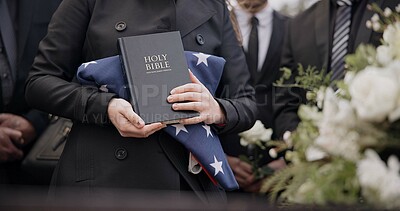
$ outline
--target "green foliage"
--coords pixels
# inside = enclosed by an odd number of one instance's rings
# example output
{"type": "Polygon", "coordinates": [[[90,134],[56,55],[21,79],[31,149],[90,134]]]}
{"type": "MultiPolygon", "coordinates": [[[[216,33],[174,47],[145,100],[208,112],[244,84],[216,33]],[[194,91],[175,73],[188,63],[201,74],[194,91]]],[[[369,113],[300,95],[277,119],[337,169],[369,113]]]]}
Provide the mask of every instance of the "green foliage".
{"type": "Polygon", "coordinates": [[[302,88],[308,90],[313,90],[317,89],[322,86],[327,86],[330,84],[330,80],[331,74],[326,74],[325,70],[320,71],[314,66],[308,66],[306,69],[302,64],[298,64],[297,75],[293,75],[293,71],[286,67],[280,69],[283,73],[281,78],[274,83],[275,86],[280,87],[295,87],[302,88]],[[293,77],[294,77],[294,83],[290,84],[286,83],[293,77]]]}
{"type": "Polygon", "coordinates": [[[362,70],[366,67],[370,65],[376,64],[376,50],[374,46],[370,45],[360,45],[357,49],[355,53],[347,56],[345,60],[346,62],[347,71],[358,72],[362,70]]]}

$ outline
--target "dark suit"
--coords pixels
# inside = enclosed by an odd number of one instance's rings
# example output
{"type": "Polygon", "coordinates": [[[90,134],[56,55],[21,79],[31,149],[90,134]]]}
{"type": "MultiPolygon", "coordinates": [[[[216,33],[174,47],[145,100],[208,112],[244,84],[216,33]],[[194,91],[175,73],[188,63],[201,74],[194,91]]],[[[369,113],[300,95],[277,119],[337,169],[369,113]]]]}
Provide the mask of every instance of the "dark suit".
{"type": "MultiPolygon", "coordinates": [[[[266,128],[273,128],[273,110],[272,101],[275,90],[274,92],[273,82],[279,73],[281,54],[285,31],[285,24],[288,19],[275,11],[273,13],[273,21],[272,32],[268,49],[267,54],[265,57],[264,63],[260,71],[253,75],[251,75],[251,82],[255,88],[256,92],[256,99],[258,111],[257,119],[261,120],[266,128]]],[[[227,134],[220,139],[225,151],[228,155],[235,156],[244,155],[248,153],[247,148],[240,145],[240,137],[236,134],[227,134]]],[[[261,162],[265,164],[271,160],[267,151],[264,151],[264,158],[261,162]]],[[[259,35],[260,39],[262,39],[263,35],[259,35]]]]}
{"type": "MultiPolygon", "coordinates": [[[[28,105],[25,100],[25,82],[37,51],[40,40],[47,34],[47,27],[52,15],[62,0],[18,0],[18,23],[16,23],[18,30],[17,45],[18,49],[16,75],[16,80],[14,84],[14,92],[11,101],[8,105],[3,106],[2,98],[0,98],[0,106],[1,104],[0,113],[11,113],[25,117],[34,127],[37,135],[39,135],[47,125],[48,118],[47,114],[31,108],[28,105]]],[[[12,169],[18,171],[18,164],[13,165],[12,169]]],[[[12,177],[16,177],[14,174],[12,177]]]]}
{"type": "MultiPolygon", "coordinates": [[[[322,0],[314,5],[310,8],[288,22],[288,26],[282,56],[281,65],[293,69],[295,77],[298,63],[306,67],[309,65],[314,66],[320,70],[324,69],[329,71],[331,43],[330,42],[333,29],[331,15],[332,5],[330,0],[322,0]]],[[[275,126],[278,137],[280,137],[288,130],[294,130],[299,122],[297,114],[299,105],[306,103],[305,92],[306,91],[294,88],[289,89],[285,88],[280,88],[276,95],[276,101],[274,104],[274,110],[275,126]]],[[[365,2],[361,1],[363,13],[358,12],[361,17],[357,17],[359,24],[352,24],[351,35],[353,38],[349,44],[349,53],[351,53],[362,43],[369,43],[377,46],[380,42],[381,34],[376,33],[371,30],[367,29],[365,23],[372,17],[373,12],[367,9],[365,2]]],[[[389,7],[393,10],[395,6],[399,5],[400,0],[385,0],[371,1],[368,2],[375,2],[383,8],[389,7]]],[[[287,83],[293,83],[293,79],[287,83]]]]}
{"type": "Polygon", "coordinates": [[[120,0],[117,4],[110,0],[64,0],[50,25],[48,34],[41,44],[26,87],[28,102],[34,107],[75,120],[61,159],[53,177],[55,186],[80,186],[87,190],[98,187],[178,190],[182,189],[185,182],[204,202],[212,198],[205,195],[204,191],[219,191],[204,174],[194,175],[187,172],[188,153],[183,146],[160,130],[146,139],[130,138],[123,138],[107,119],[107,106],[114,94],[100,92],[94,87],[84,87],[71,82],[80,63],[118,54],[116,41],[119,37],[176,30],[180,30],[185,50],[197,51],[222,56],[227,60],[221,82],[217,92],[217,100],[226,112],[227,125],[218,132],[238,132],[249,128],[255,122],[255,112],[254,91],[248,83],[249,77],[244,55],[232,29],[225,3],[221,0],[178,0],[176,4],[174,0],[148,0],[144,1],[120,0]],[[126,157],[122,157],[117,154],[122,150],[126,157]]]}

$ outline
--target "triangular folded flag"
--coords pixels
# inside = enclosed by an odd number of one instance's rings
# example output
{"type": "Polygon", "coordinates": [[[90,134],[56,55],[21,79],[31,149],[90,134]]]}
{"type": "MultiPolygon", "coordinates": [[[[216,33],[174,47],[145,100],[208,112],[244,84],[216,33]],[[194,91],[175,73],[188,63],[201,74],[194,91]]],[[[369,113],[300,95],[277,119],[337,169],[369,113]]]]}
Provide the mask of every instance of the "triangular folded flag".
{"type": "MultiPolygon", "coordinates": [[[[163,130],[181,143],[193,154],[211,180],[216,184],[220,184],[225,190],[234,190],[239,188],[238,184],[228,163],[218,137],[213,131],[213,128],[203,123],[192,125],[184,125],[180,124],[170,125],[163,130]]],[[[120,97],[129,100],[128,94],[119,56],[113,56],[85,63],[78,68],[77,77],[78,81],[83,85],[91,85],[99,87],[102,91],[115,93],[120,97]]],[[[198,79],[209,89],[210,93],[214,95],[219,83],[223,70],[225,62],[223,58],[211,55],[196,52],[184,51],[189,68],[198,79]]]]}

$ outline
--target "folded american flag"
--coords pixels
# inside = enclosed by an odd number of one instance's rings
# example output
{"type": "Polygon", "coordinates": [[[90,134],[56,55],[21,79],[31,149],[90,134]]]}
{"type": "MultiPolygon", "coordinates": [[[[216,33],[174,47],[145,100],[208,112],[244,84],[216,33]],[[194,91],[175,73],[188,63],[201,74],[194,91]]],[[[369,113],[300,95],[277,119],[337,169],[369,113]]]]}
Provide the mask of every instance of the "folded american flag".
{"type": "MultiPolygon", "coordinates": [[[[180,124],[170,125],[163,130],[181,143],[192,153],[203,169],[215,185],[219,184],[226,190],[234,190],[239,188],[238,184],[227,161],[219,139],[211,127],[203,123],[192,125],[184,125],[180,124]]],[[[122,70],[119,56],[113,56],[85,63],[78,68],[77,77],[78,81],[83,85],[90,85],[97,86],[102,91],[115,93],[120,97],[128,100],[129,96],[126,88],[126,84],[122,70]]],[[[225,62],[223,58],[211,55],[196,52],[184,51],[189,68],[198,79],[209,89],[210,93],[214,95],[219,83],[223,70],[225,62]]]]}

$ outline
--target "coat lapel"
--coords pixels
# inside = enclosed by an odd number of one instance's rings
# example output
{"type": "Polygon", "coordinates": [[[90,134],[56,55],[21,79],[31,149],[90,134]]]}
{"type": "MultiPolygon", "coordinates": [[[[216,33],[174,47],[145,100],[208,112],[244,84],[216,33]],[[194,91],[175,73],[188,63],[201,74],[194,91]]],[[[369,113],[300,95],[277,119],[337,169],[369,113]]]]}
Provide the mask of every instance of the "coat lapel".
{"type": "Polygon", "coordinates": [[[268,79],[269,78],[273,80],[275,77],[270,73],[274,74],[276,74],[268,70],[273,66],[273,62],[276,61],[280,61],[280,53],[277,53],[281,47],[282,46],[284,29],[284,22],[283,18],[279,17],[277,13],[274,10],[273,17],[273,25],[271,38],[266,57],[264,63],[262,67],[261,75],[256,79],[256,84],[260,83],[265,76],[266,75],[268,75],[268,79]]]}
{"type": "Polygon", "coordinates": [[[18,46],[18,61],[20,61],[23,54],[23,50],[25,49],[25,45],[28,38],[28,35],[33,17],[33,12],[35,9],[35,5],[36,0],[19,0],[19,12],[18,16],[19,20],[19,25],[18,46]]]}
{"type": "MultiPolygon", "coordinates": [[[[373,32],[372,30],[367,28],[365,23],[373,16],[374,12],[366,8],[365,7],[365,11],[361,20],[357,35],[355,41],[355,46],[359,46],[362,43],[369,43],[373,32]]],[[[370,4],[374,2],[377,3],[382,9],[382,7],[384,0],[377,0],[379,1],[373,0],[369,0],[368,4],[370,4]]]]}
{"type": "Polygon", "coordinates": [[[321,67],[326,68],[327,68],[329,59],[329,43],[327,38],[329,38],[329,15],[330,11],[329,6],[330,2],[329,0],[325,0],[320,2],[321,6],[320,7],[315,13],[315,31],[316,43],[317,49],[319,53],[318,55],[322,55],[319,57],[320,61],[321,67]]]}
{"type": "Polygon", "coordinates": [[[189,0],[179,0],[176,5],[177,19],[177,29],[181,32],[181,36],[183,37],[210,19],[214,15],[216,14],[216,11],[209,7],[201,0],[195,0],[197,1],[189,0]],[[179,18],[181,17],[189,17],[187,18],[179,18]]]}

